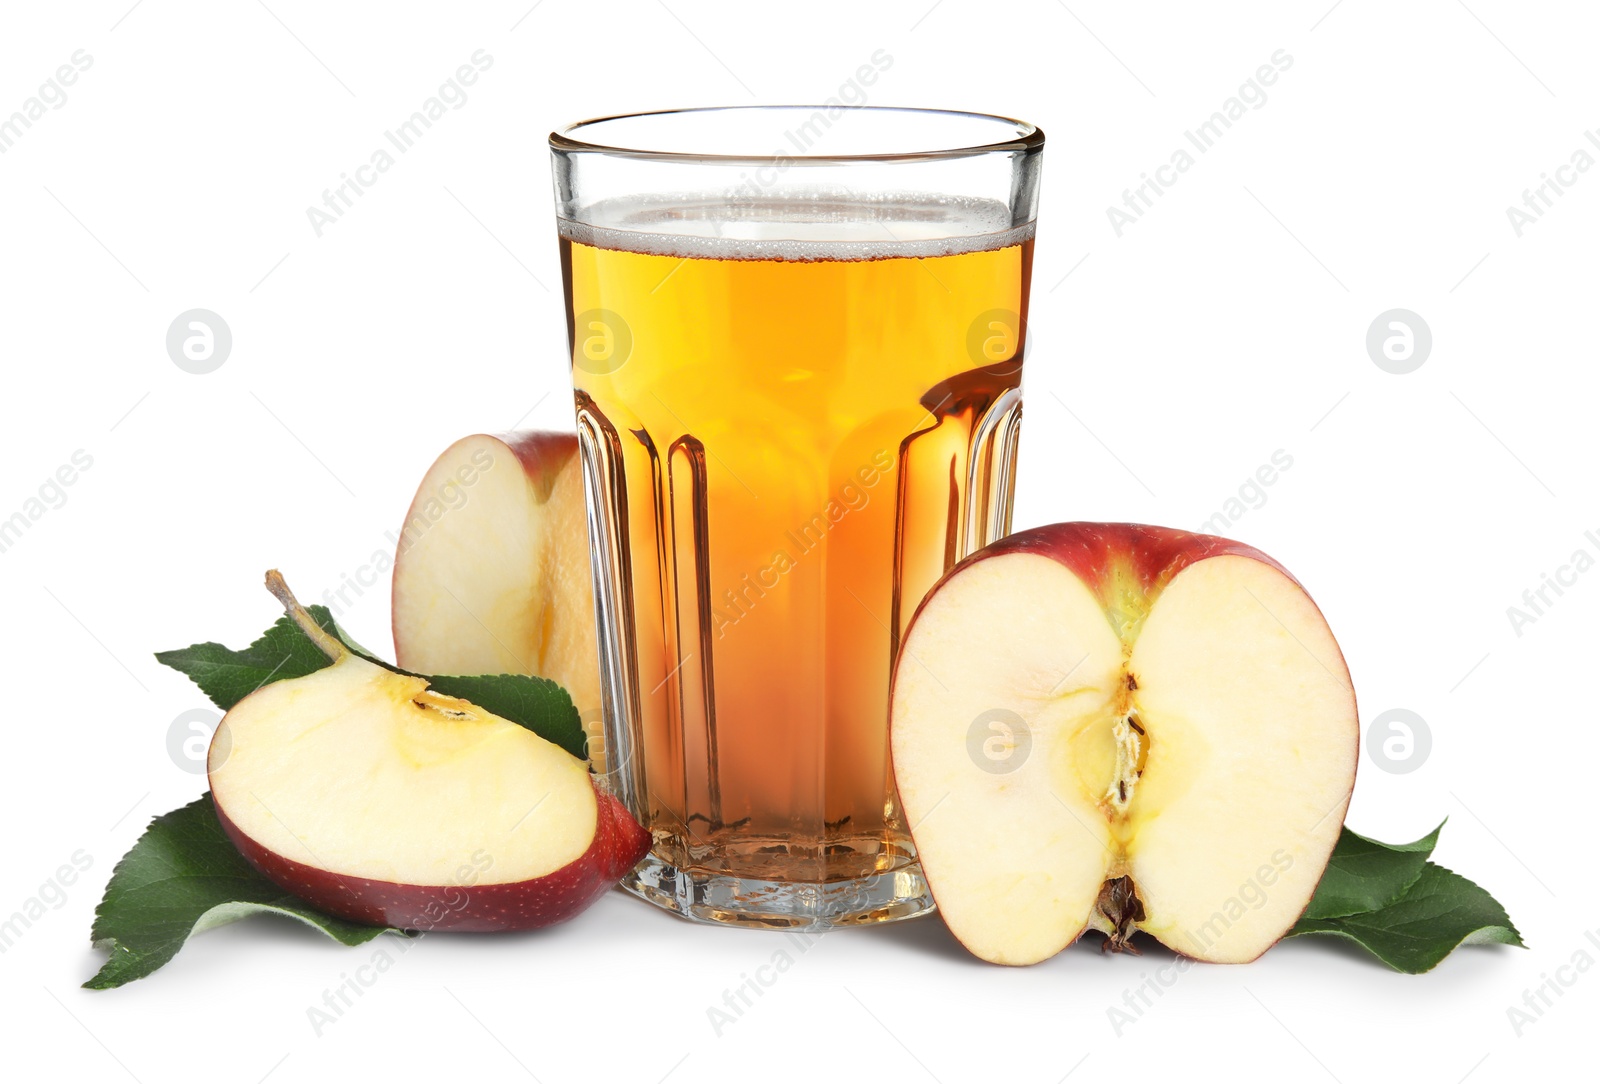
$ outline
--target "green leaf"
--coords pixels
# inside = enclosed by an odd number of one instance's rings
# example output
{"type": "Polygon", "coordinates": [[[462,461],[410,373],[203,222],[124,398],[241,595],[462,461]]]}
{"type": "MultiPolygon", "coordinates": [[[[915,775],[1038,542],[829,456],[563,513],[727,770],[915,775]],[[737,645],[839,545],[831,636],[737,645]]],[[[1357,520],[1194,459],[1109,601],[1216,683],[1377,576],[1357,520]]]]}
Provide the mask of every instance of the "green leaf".
{"type": "Polygon", "coordinates": [[[109,950],[107,962],[84,986],[91,989],[109,989],[146,976],[171,960],[191,935],[259,913],[273,913],[293,918],[350,947],[363,944],[386,932],[403,932],[385,927],[367,926],[328,916],[308,907],[259,874],[241,855],[223,832],[209,793],[193,803],[155,819],[127,855],[117,864],[96,913],[91,936],[95,946],[109,950]]]}
{"type": "MultiPolygon", "coordinates": [[[[158,661],[189,676],[215,705],[225,711],[268,682],[305,676],[332,664],[327,656],[285,615],[247,648],[236,651],[215,642],[199,643],[183,649],[155,653],[158,661]]],[[[311,608],[320,625],[327,609],[319,606],[311,608]]]]}
{"type": "MultiPolygon", "coordinates": [[[[156,653],[156,660],[189,676],[214,704],[226,711],[266,683],[305,676],[332,664],[329,658],[285,615],[247,648],[235,651],[215,642],[197,643],[188,648],[156,653]]],[[[586,738],[578,712],[562,685],[542,677],[506,674],[481,676],[423,676],[435,691],[463,699],[525,728],[583,760],[587,757],[586,738]]],[[[409,673],[377,658],[352,640],[323,605],[314,605],[306,608],[320,626],[340,639],[351,651],[369,661],[399,673],[409,673]]]]}
{"type": "Polygon", "coordinates": [[[1433,832],[1412,843],[1395,845],[1384,844],[1344,828],[1312,900],[1302,917],[1302,921],[1339,917],[1378,910],[1401,897],[1421,876],[1443,827],[1442,822],[1433,832]]]}
{"type": "Polygon", "coordinates": [[[491,675],[487,676],[436,676],[427,678],[431,688],[443,694],[468,701],[487,711],[523,726],[582,760],[587,758],[587,739],[577,710],[565,688],[547,678],[515,675],[491,675]]]}
{"type": "Polygon", "coordinates": [[[1461,944],[1497,943],[1526,947],[1503,907],[1478,885],[1443,867],[1427,861],[1419,876],[1400,898],[1367,913],[1317,919],[1301,918],[1288,935],[1323,934],[1342,936],[1360,944],[1393,969],[1412,974],[1429,971],[1461,944]]]}

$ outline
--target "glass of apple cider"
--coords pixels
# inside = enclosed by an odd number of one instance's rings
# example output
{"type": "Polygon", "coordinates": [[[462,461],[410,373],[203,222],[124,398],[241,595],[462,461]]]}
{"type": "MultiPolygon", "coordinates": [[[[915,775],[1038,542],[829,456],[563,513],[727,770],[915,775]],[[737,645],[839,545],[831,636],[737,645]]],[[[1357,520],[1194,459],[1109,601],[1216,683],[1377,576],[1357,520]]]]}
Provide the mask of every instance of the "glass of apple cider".
{"type": "Polygon", "coordinates": [[[599,620],[604,722],[595,768],[653,834],[654,848],[623,885],[655,904],[695,920],[780,928],[824,928],[909,918],[932,908],[892,779],[887,730],[891,678],[901,638],[924,595],[955,561],[1010,530],[1034,229],[1044,136],[1035,126],[1001,117],[944,111],[824,106],[701,109],[611,117],[579,123],[551,136],[561,258],[599,620]]]}

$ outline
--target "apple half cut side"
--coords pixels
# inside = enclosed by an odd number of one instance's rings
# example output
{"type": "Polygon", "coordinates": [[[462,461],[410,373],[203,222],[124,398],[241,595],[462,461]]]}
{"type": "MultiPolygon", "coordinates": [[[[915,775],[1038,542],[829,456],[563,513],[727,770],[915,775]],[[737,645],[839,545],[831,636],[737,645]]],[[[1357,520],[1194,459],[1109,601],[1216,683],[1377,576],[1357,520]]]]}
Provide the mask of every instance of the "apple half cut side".
{"type": "Polygon", "coordinates": [[[899,793],[932,894],[951,932],[980,959],[1024,965],[1049,958],[1091,928],[1107,934],[1106,949],[1123,950],[1141,929],[1180,954],[1215,963],[1252,961],[1283,936],[1309,903],[1339,834],[1354,782],[1359,744],[1358,710],[1345,661],[1319,609],[1283,567],[1250,546],[1211,536],[1134,524],[1065,523],[1029,530],[1000,540],[955,566],[927,596],[912,621],[898,659],[891,705],[891,751],[899,793]]]}
{"type": "Polygon", "coordinates": [[[392,585],[393,632],[397,666],[416,673],[460,675],[511,673],[546,677],[567,688],[584,721],[598,720],[601,700],[595,613],[581,464],[575,434],[531,431],[502,438],[478,434],[456,441],[440,455],[419,484],[398,543],[392,585]]]}
{"type": "Polygon", "coordinates": [[[310,675],[265,685],[228,710],[214,737],[208,760],[209,780],[220,823],[246,859],[275,884],[327,912],[351,920],[411,929],[483,932],[540,927],[571,918],[612,886],[648,851],[649,835],[614,798],[596,789],[587,764],[530,731],[477,706],[430,690],[425,679],[392,671],[355,655],[315,624],[274,571],[267,583],[302,629],[334,662],[310,675]]]}

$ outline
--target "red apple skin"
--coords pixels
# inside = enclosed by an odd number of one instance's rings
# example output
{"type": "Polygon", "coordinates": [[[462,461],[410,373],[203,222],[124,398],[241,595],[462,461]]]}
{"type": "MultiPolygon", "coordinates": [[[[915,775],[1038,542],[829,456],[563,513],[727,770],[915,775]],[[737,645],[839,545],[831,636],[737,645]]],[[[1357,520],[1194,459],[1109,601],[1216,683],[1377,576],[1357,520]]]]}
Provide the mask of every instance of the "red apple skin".
{"type": "Polygon", "coordinates": [[[340,875],[300,863],[267,850],[238,829],[218,804],[216,812],[225,833],[251,865],[281,888],[326,913],[356,922],[411,930],[480,933],[534,929],[565,921],[583,911],[614,885],[648,852],[651,836],[613,796],[597,791],[597,819],[594,840],[582,856],[553,873],[525,882],[478,885],[414,886],[340,875]]]}
{"type": "Polygon", "coordinates": [[[1003,538],[958,564],[945,578],[975,560],[1017,552],[1035,553],[1051,558],[1071,569],[1105,601],[1109,601],[1109,585],[1116,570],[1126,570],[1134,575],[1150,600],[1184,568],[1211,557],[1230,555],[1249,557],[1273,568],[1303,587],[1283,565],[1254,547],[1222,537],[1157,526],[1128,523],[1067,522],[1030,529],[1003,538]]]}
{"type": "Polygon", "coordinates": [[[529,478],[541,492],[541,497],[547,498],[556,478],[579,453],[577,434],[558,431],[529,430],[507,434],[500,438],[508,445],[519,460],[529,478]]]}

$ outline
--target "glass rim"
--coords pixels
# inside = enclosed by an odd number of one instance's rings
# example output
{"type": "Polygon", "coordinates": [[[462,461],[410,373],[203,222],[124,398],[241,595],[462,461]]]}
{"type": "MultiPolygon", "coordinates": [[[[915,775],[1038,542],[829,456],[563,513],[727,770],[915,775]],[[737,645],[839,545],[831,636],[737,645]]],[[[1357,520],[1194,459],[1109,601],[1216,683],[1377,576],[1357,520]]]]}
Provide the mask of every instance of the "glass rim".
{"type": "Polygon", "coordinates": [[[578,121],[550,133],[548,140],[551,150],[560,153],[599,153],[613,156],[663,161],[747,163],[760,163],[784,160],[797,164],[813,164],[945,160],[984,154],[1014,152],[1035,153],[1043,149],[1046,134],[1036,125],[1009,116],[971,111],[918,107],[834,104],[730,105],[650,110],[604,115],[578,121]],[[799,111],[847,110],[860,112],[916,114],[993,122],[1012,127],[1013,137],[984,143],[967,143],[916,151],[859,154],[705,153],[641,148],[586,141],[573,135],[582,129],[612,121],[669,117],[677,115],[717,113],[775,113],[792,110],[799,111]]]}

